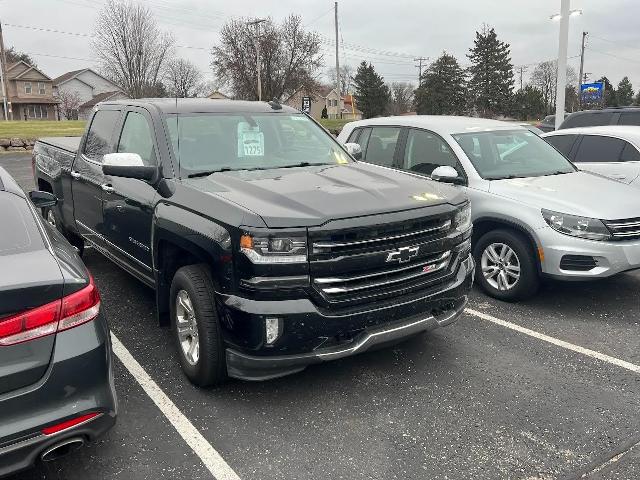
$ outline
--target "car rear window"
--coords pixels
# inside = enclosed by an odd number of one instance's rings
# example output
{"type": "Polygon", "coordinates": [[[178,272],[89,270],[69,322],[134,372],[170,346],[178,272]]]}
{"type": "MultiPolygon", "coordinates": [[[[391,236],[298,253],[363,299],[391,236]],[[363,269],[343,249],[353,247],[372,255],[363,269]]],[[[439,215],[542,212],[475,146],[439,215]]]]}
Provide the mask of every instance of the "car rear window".
{"type": "Polygon", "coordinates": [[[8,192],[0,192],[0,229],[2,233],[0,236],[0,256],[22,253],[43,249],[44,245],[42,237],[33,217],[32,213],[27,204],[26,200],[8,192]]]}
{"type": "Polygon", "coordinates": [[[582,113],[574,115],[570,115],[562,124],[562,128],[584,127],[589,126],[599,126],[611,124],[614,113],[612,112],[591,112],[587,113],[582,113]]]}
{"type": "Polygon", "coordinates": [[[636,112],[629,112],[621,113],[620,118],[618,123],[621,125],[636,125],[640,126],[640,111],[636,112]]]}

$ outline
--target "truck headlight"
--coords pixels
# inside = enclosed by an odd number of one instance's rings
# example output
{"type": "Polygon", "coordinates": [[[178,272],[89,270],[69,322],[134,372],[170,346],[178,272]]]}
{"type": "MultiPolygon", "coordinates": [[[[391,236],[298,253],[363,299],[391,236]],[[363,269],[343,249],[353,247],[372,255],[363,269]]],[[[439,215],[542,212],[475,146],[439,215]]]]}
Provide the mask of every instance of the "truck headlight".
{"type": "Polygon", "coordinates": [[[250,234],[243,234],[240,240],[240,250],[254,263],[267,264],[290,263],[302,263],[307,261],[307,246],[305,237],[286,237],[264,236],[257,236],[250,234]]]}
{"type": "Polygon", "coordinates": [[[471,208],[469,202],[457,212],[454,218],[454,225],[455,229],[459,232],[466,232],[471,226],[471,208]]]}
{"type": "Polygon", "coordinates": [[[547,224],[556,231],[568,235],[593,240],[597,240],[601,241],[611,239],[611,234],[601,220],[590,218],[565,214],[544,209],[542,209],[542,215],[547,224]]]}

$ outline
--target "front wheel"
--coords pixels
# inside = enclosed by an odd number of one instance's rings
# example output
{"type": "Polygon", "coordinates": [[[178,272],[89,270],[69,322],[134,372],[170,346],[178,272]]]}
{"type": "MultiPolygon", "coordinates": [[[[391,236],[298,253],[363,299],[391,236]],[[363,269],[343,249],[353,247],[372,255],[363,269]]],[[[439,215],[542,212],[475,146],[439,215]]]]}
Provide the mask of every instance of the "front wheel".
{"type": "Polygon", "coordinates": [[[528,298],[536,294],[540,283],[537,267],[535,262],[534,253],[527,240],[519,233],[508,230],[495,230],[487,233],[478,240],[474,248],[474,258],[476,262],[476,281],[489,296],[506,301],[516,301],[528,298]]]}
{"type": "Polygon", "coordinates": [[[226,364],[222,339],[215,302],[215,294],[213,284],[206,265],[188,265],[179,269],[174,276],[170,289],[171,327],[176,342],[179,360],[185,374],[193,384],[203,387],[219,383],[226,379],[226,364]]]}

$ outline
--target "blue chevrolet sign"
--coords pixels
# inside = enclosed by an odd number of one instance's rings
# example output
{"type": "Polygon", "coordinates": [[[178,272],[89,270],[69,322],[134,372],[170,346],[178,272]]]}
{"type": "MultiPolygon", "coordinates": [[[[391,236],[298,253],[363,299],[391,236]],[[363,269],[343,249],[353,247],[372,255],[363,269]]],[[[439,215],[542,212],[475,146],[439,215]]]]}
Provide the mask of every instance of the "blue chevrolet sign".
{"type": "Polygon", "coordinates": [[[597,102],[602,100],[604,92],[604,83],[591,83],[587,84],[581,84],[581,95],[583,102],[597,102]]]}

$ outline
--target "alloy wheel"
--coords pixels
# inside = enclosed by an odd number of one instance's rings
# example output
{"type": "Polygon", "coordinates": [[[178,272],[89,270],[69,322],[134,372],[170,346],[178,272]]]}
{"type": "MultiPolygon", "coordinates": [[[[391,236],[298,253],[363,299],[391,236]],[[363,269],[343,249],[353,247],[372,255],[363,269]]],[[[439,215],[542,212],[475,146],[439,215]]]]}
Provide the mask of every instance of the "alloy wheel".
{"type": "Polygon", "coordinates": [[[519,280],[521,271],[519,258],[514,250],[509,246],[503,243],[492,243],[486,247],[481,256],[481,270],[485,279],[490,286],[498,290],[503,291],[510,290],[515,287],[519,280]]]}
{"type": "Polygon", "coordinates": [[[199,352],[200,348],[199,341],[198,323],[190,296],[185,290],[180,290],[176,296],[176,326],[178,338],[183,354],[188,363],[192,365],[197,365],[199,358],[199,352]]]}

